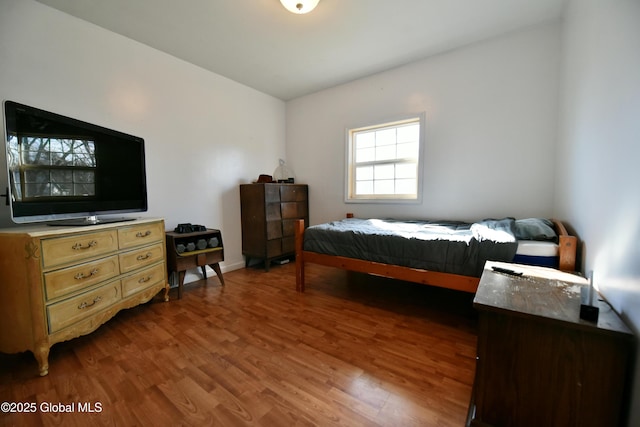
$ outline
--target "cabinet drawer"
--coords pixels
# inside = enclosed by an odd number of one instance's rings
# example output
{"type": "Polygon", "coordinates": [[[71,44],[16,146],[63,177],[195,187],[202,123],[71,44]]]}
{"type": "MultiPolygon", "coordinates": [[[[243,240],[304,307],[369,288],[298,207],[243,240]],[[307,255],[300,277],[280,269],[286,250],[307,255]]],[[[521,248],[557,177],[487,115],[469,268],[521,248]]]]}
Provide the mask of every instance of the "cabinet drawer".
{"type": "Polygon", "coordinates": [[[267,224],[267,239],[269,240],[281,238],[283,234],[282,223],[283,222],[279,220],[277,221],[268,221],[267,224]]]}
{"type": "Polygon", "coordinates": [[[68,237],[62,237],[42,240],[42,246],[43,266],[45,269],[55,266],[75,262],[94,257],[114,252],[118,249],[118,243],[116,230],[109,230],[100,232],[81,234],[68,237]]]}
{"type": "Polygon", "coordinates": [[[164,225],[160,222],[153,223],[150,223],[127,227],[125,227],[118,229],[118,233],[119,249],[127,249],[155,242],[162,241],[164,238],[164,225]]]}
{"type": "Polygon", "coordinates": [[[281,204],[279,203],[270,203],[265,206],[266,212],[266,220],[269,221],[280,220],[282,219],[281,210],[281,204]]]}
{"type": "Polygon", "coordinates": [[[282,185],[280,189],[280,200],[284,202],[297,201],[307,201],[307,187],[302,185],[282,185]]]}
{"type": "Polygon", "coordinates": [[[120,282],[121,281],[117,280],[96,289],[51,305],[47,307],[49,323],[49,332],[53,333],[71,325],[100,311],[109,307],[121,299],[120,282]]]}
{"type": "Polygon", "coordinates": [[[275,184],[265,184],[264,187],[264,200],[267,202],[279,202],[280,200],[280,186],[275,184]]]}
{"type": "Polygon", "coordinates": [[[126,252],[119,255],[120,271],[122,273],[129,272],[142,267],[147,266],[164,259],[164,252],[162,243],[157,244],[126,252]]]}
{"type": "MultiPolygon", "coordinates": [[[[283,237],[295,236],[295,227],[298,220],[298,219],[291,219],[289,220],[283,220],[282,223],[282,227],[283,231],[282,233],[283,237]]],[[[304,219],[305,218],[301,218],[299,219],[304,219]]]]}
{"type": "Polygon", "coordinates": [[[122,285],[123,297],[127,297],[130,295],[148,288],[156,284],[165,280],[165,268],[163,264],[158,264],[152,267],[148,268],[122,279],[122,285]]]}
{"type": "Polygon", "coordinates": [[[290,253],[295,252],[295,237],[286,237],[282,239],[282,253],[290,253]]]}
{"type": "Polygon", "coordinates": [[[103,281],[108,280],[120,274],[118,257],[115,255],[106,258],[59,270],[49,272],[44,274],[45,287],[47,300],[54,299],[91,286],[103,281]]]}
{"type": "Polygon", "coordinates": [[[306,204],[302,202],[290,202],[286,203],[281,203],[281,214],[283,219],[289,219],[304,218],[306,215],[306,204]]]}
{"type": "Polygon", "coordinates": [[[278,256],[282,254],[282,239],[277,239],[273,240],[270,240],[266,242],[266,258],[270,258],[278,256]]]}

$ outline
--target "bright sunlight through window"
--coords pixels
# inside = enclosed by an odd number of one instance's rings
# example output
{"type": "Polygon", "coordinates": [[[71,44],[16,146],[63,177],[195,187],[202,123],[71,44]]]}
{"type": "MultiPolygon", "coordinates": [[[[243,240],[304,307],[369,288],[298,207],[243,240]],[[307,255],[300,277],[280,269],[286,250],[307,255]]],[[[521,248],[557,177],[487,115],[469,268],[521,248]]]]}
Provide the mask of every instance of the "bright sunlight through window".
{"type": "Polygon", "coordinates": [[[382,124],[358,128],[348,130],[347,198],[347,202],[372,201],[419,201],[419,186],[421,173],[422,123],[423,117],[412,117],[406,119],[382,124]]]}

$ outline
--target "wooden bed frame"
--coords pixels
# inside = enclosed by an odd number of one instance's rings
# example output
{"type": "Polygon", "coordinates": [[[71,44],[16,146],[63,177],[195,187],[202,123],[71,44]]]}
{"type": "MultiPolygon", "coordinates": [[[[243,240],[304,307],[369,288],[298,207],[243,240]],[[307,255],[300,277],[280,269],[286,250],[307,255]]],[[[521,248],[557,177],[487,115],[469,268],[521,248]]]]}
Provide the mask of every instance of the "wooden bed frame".
{"type": "MultiPolygon", "coordinates": [[[[296,280],[296,291],[305,292],[305,263],[313,263],[358,272],[382,276],[390,278],[472,293],[476,292],[480,278],[476,277],[453,274],[387,264],[339,256],[328,255],[303,250],[305,225],[304,220],[297,220],[295,226],[296,280]]],[[[569,235],[562,222],[554,219],[553,223],[559,238],[559,270],[571,272],[575,270],[577,237],[569,235]]],[[[352,218],[353,214],[347,214],[347,218],[352,218]]]]}

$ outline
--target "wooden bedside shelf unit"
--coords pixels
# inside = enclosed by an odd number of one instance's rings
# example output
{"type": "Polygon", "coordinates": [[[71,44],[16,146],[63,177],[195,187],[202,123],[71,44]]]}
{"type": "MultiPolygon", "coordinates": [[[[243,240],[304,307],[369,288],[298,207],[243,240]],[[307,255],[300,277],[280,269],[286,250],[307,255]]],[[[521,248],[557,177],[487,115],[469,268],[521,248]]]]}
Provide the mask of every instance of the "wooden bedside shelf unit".
{"type": "Polygon", "coordinates": [[[580,319],[580,287],[589,285],[584,278],[548,268],[496,262],[487,262],[474,301],[474,307],[479,311],[479,324],[476,374],[467,424],[473,426],[573,426],[577,427],[624,426],[628,409],[631,365],[634,358],[634,338],[632,333],[613,310],[603,301],[598,301],[600,314],[597,323],[580,319]],[[493,265],[524,273],[521,278],[493,271],[493,265]]]}
{"type": "Polygon", "coordinates": [[[298,219],[304,219],[305,227],[309,227],[308,200],[308,186],[304,184],[262,183],[240,185],[242,236],[242,252],[246,260],[246,267],[248,267],[251,259],[259,259],[264,260],[264,268],[268,271],[272,260],[280,258],[291,257],[295,256],[295,225],[298,219]]]}
{"type": "Polygon", "coordinates": [[[48,354],[53,344],[88,334],[113,317],[118,311],[147,302],[164,289],[164,299],[168,300],[168,284],[166,274],[166,256],[164,233],[164,221],[160,219],[141,219],[132,221],[100,225],[73,227],[38,225],[19,227],[0,230],[0,276],[2,280],[0,288],[0,352],[9,353],[32,351],[38,363],[40,375],[48,374],[48,354]]]}
{"type": "Polygon", "coordinates": [[[178,273],[178,298],[181,299],[183,294],[184,281],[186,270],[194,268],[200,267],[204,278],[207,279],[206,268],[207,264],[214,270],[222,285],[224,286],[224,279],[219,264],[220,262],[224,261],[224,250],[221,231],[216,229],[208,229],[204,231],[185,233],[178,233],[174,231],[167,231],[166,236],[168,260],[167,264],[169,273],[178,273]]]}

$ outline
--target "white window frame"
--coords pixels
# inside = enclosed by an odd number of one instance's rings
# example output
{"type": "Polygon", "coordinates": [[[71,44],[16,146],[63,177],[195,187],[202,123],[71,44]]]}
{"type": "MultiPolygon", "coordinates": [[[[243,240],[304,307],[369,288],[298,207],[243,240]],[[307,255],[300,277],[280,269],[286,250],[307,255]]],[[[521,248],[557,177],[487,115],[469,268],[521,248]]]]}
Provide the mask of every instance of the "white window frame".
{"type": "MultiPolygon", "coordinates": [[[[346,139],[345,194],[345,203],[402,203],[417,204],[422,203],[422,190],[425,137],[425,113],[418,113],[395,118],[361,126],[346,128],[346,139]],[[359,132],[368,131],[396,126],[400,126],[416,121],[419,125],[419,142],[417,166],[416,187],[416,192],[415,196],[390,194],[382,195],[360,195],[355,194],[355,158],[354,135],[359,132]]],[[[395,160],[387,160],[386,163],[393,163],[395,160]]]]}

